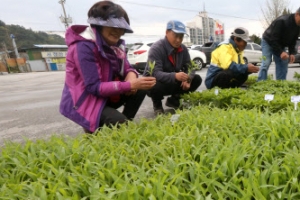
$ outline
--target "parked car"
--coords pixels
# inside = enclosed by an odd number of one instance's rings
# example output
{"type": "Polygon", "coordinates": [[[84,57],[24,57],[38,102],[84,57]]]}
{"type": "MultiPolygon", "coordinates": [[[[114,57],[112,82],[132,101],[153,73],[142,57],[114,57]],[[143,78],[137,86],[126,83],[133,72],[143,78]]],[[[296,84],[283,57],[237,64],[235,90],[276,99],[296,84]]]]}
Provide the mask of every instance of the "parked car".
{"type": "Polygon", "coordinates": [[[298,39],[295,46],[296,52],[297,52],[295,56],[295,62],[293,63],[299,63],[300,65],[300,38],[298,38],[298,39]]]}
{"type": "Polygon", "coordinates": [[[204,67],[207,65],[206,64],[210,64],[211,58],[211,54],[214,49],[218,46],[219,42],[208,42],[201,45],[195,45],[191,47],[191,49],[201,51],[199,52],[203,52],[206,56],[207,60],[204,67]]]}
{"type": "Polygon", "coordinates": [[[244,51],[244,56],[243,58],[245,63],[252,63],[253,65],[257,65],[257,63],[261,63],[262,57],[262,50],[261,46],[257,44],[252,42],[248,42],[246,47],[244,51]]]}
{"type": "MultiPolygon", "coordinates": [[[[151,46],[154,42],[141,42],[139,43],[135,43],[128,51],[127,55],[129,63],[140,73],[144,73],[143,72],[145,68],[148,57],[148,52],[151,46]]],[[[193,60],[199,66],[199,70],[200,70],[204,67],[205,67],[207,61],[206,58],[205,54],[202,52],[194,50],[192,50],[188,48],[188,50],[192,61],[193,60]]]]}
{"type": "Polygon", "coordinates": [[[127,55],[128,60],[131,65],[140,73],[142,73],[145,67],[148,57],[148,51],[153,43],[155,42],[151,41],[149,42],[142,42],[134,43],[134,45],[128,50],[127,55]]]}

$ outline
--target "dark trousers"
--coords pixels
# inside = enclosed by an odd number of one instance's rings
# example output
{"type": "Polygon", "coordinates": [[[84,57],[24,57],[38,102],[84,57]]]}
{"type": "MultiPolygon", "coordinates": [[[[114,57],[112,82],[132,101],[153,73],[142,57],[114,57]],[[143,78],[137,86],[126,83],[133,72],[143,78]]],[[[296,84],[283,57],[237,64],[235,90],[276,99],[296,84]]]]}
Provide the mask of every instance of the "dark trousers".
{"type": "Polygon", "coordinates": [[[150,97],[151,97],[154,104],[157,102],[159,104],[164,97],[165,96],[170,95],[174,96],[178,95],[195,91],[201,84],[202,82],[202,78],[198,75],[196,74],[193,78],[189,90],[183,90],[181,86],[181,83],[183,82],[177,82],[172,84],[168,84],[157,81],[155,85],[148,93],[150,97]]]}
{"type": "Polygon", "coordinates": [[[146,91],[138,90],[136,94],[134,95],[127,96],[125,95],[121,95],[121,97],[119,101],[115,103],[110,101],[108,101],[101,114],[100,120],[99,127],[106,125],[108,126],[113,125],[125,123],[129,120],[132,120],[135,116],[139,109],[139,108],[143,101],[145,97],[146,93],[146,91]],[[122,113],[117,110],[119,108],[124,105],[124,109],[123,109],[122,113]]]}
{"type": "Polygon", "coordinates": [[[230,70],[222,70],[224,71],[220,71],[214,78],[212,84],[212,88],[216,86],[220,88],[231,88],[240,87],[248,78],[248,74],[234,75],[234,73],[230,70]]]}

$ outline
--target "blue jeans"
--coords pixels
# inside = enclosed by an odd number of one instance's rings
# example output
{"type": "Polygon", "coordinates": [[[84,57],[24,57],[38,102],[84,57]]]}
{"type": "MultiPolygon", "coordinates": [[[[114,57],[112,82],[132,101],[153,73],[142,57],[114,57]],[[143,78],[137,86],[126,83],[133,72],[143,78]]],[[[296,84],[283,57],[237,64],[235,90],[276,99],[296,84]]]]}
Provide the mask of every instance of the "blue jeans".
{"type": "Polygon", "coordinates": [[[262,53],[263,57],[258,76],[258,81],[266,80],[267,79],[268,71],[270,65],[272,61],[272,54],[274,59],[276,68],[275,67],[276,73],[276,80],[286,80],[287,73],[288,69],[288,65],[289,59],[285,60],[283,60],[278,56],[275,55],[272,48],[266,41],[262,39],[261,42],[262,49],[262,53]]]}

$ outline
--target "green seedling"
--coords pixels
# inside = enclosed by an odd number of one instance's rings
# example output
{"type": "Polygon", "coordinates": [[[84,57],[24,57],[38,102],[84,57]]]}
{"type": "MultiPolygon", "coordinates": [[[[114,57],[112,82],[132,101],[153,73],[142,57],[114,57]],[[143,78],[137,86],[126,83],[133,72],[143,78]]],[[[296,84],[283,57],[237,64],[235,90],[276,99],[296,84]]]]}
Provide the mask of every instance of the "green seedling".
{"type": "Polygon", "coordinates": [[[294,78],[298,81],[300,81],[300,74],[296,72],[295,71],[293,78],[294,78]]]}
{"type": "Polygon", "coordinates": [[[259,58],[261,62],[262,61],[266,61],[266,56],[263,56],[259,58]]]}
{"type": "Polygon", "coordinates": [[[188,65],[188,75],[191,75],[191,73],[199,68],[197,64],[196,64],[192,59],[188,65]]]}
{"type": "Polygon", "coordinates": [[[149,71],[148,71],[150,75],[151,76],[152,76],[154,69],[155,65],[155,61],[151,61],[153,62],[149,61],[148,63],[149,67],[149,71]]]}

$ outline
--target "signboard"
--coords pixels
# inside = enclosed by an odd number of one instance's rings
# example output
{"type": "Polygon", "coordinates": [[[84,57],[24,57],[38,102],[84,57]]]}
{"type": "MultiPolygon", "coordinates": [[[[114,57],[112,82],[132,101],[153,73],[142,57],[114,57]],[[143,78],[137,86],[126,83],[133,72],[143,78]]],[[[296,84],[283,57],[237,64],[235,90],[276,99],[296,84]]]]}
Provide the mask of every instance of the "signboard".
{"type": "Polygon", "coordinates": [[[48,52],[41,52],[43,58],[59,58],[66,57],[67,52],[65,51],[50,51],[48,52]]]}
{"type": "Polygon", "coordinates": [[[223,35],[224,34],[224,30],[222,24],[217,21],[215,21],[215,35],[223,35]]]}

